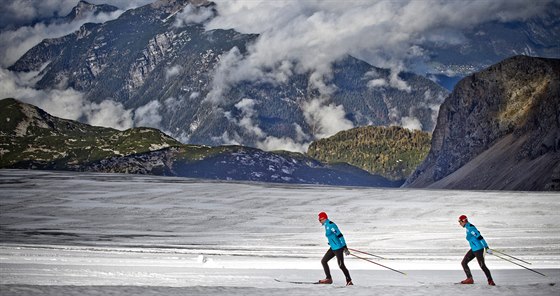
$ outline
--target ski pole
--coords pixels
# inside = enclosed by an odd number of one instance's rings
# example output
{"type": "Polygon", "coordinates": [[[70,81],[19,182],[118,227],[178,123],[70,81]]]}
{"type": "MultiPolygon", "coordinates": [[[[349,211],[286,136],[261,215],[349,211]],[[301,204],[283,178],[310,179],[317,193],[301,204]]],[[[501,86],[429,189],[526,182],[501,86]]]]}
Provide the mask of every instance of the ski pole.
{"type": "Polygon", "coordinates": [[[380,259],[386,259],[382,257],[374,254],[369,253],[362,251],[356,249],[348,248],[351,252],[352,251],[368,255],[379,258],[380,259]]]}
{"type": "Polygon", "coordinates": [[[355,257],[369,262],[380,266],[393,271],[396,272],[397,272],[406,276],[407,274],[403,272],[396,270],[386,266],[373,261],[366,258],[361,257],[351,253],[349,254],[355,257]]]}
{"type": "Polygon", "coordinates": [[[513,261],[496,254],[492,254],[495,256],[511,263],[517,265],[526,269],[530,271],[534,272],[538,274],[546,277],[546,275],[539,272],[530,268],[524,266],[513,261]]]}
{"type": "Polygon", "coordinates": [[[515,257],[507,254],[503,252],[493,249],[489,249],[492,250],[494,252],[501,254],[516,260],[520,261],[524,263],[532,265],[531,264],[531,263],[515,257]]]}

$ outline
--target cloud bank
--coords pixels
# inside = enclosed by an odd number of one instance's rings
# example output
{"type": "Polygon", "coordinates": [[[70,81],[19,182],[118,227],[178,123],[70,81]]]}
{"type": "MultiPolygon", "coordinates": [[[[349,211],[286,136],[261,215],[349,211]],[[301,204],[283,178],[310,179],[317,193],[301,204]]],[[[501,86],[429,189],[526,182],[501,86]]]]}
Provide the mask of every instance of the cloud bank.
{"type": "MultiPolygon", "coordinates": [[[[3,0],[0,4],[0,31],[6,28],[12,29],[21,26],[28,26],[36,22],[40,22],[46,18],[64,16],[66,15],[78,4],[79,0],[3,0]]],[[[154,2],[156,0],[87,0],[87,2],[94,4],[107,4],[115,6],[124,11],[133,8],[154,2]]]]}
{"type": "MultiPolygon", "coordinates": [[[[309,136],[304,133],[302,127],[295,123],[293,125],[296,135],[296,139],[285,137],[280,138],[269,135],[261,129],[255,121],[257,114],[255,107],[258,103],[256,100],[245,98],[238,102],[235,106],[239,114],[238,116],[233,115],[232,112],[224,112],[224,115],[228,120],[241,128],[244,134],[256,139],[256,147],[260,149],[268,151],[277,150],[283,150],[294,151],[303,153],[307,151],[308,146],[310,145],[309,136]]],[[[238,145],[243,143],[243,136],[235,132],[231,134],[225,131],[221,136],[213,139],[213,140],[222,142],[226,144],[238,145]]]]}
{"type": "Polygon", "coordinates": [[[161,128],[161,117],[158,110],[161,106],[159,102],[153,101],[134,110],[125,108],[122,104],[109,100],[105,100],[100,103],[89,102],[84,98],[84,94],[71,88],[63,89],[51,89],[39,90],[34,87],[38,72],[24,73],[15,73],[8,70],[0,68],[0,98],[15,98],[22,101],[39,107],[54,116],[62,118],[84,122],[91,125],[108,127],[123,130],[138,126],[145,126],[157,128],[161,128]]]}
{"type": "MultiPolygon", "coordinates": [[[[159,107],[158,102],[153,101],[135,110],[125,108],[122,104],[109,100],[105,100],[100,103],[90,102],[84,99],[84,94],[71,88],[58,88],[54,85],[52,89],[39,90],[35,88],[35,82],[39,79],[38,72],[22,73],[15,73],[5,69],[16,61],[26,52],[46,38],[58,38],[74,32],[87,22],[94,23],[102,23],[116,18],[125,11],[119,10],[109,14],[101,13],[95,16],[91,15],[69,23],[53,23],[48,25],[43,21],[47,18],[67,15],[78,2],[77,0],[60,0],[56,1],[34,0],[5,0],[0,5],[0,99],[11,97],[35,105],[53,115],[58,117],[85,122],[92,125],[108,127],[124,130],[136,126],[147,126],[160,128],[161,122],[161,116],[154,111],[159,107]]],[[[89,3],[100,4],[110,4],[125,9],[137,7],[154,1],[115,1],[93,0],[89,3]]]]}
{"type": "Polygon", "coordinates": [[[445,0],[424,0],[368,1],[360,0],[338,1],[306,0],[302,1],[232,0],[216,0],[218,15],[207,24],[207,29],[234,29],[243,33],[256,33],[261,35],[250,49],[241,67],[252,67],[258,70],[269,68],[283,72],[279,67],[288,61],[296,72],[311,71],[322,73],[328,72],[330,63],[349,54],[365,60],[376,66],[392,68],[399,62],[423,55],[421,45],[425,42],[434,40],[455,43],[462,38],[461,30],[489,21],[502,21],[523,20],[542,12],[552,0],[538,0],[529,3],[525,0],[498,0],[494,1],[480,0],[451,1],[445,0]]]}
{"type": "MultiPolygon", "coordinates": [[[[285,83],[293,74],[310,73],[309,85],[320,93],[317,98],[311,98],[301,106],[307,123],[313,127],[314,136],[318,138],[330,136],[338,131],[352,127],[352,123],[344,118],[344,108],[330,103],[328,97],[337,87],[330,83],[332,63],[349,55],[362,59],[373,65],[392,69],[388,80],[370,76],[368,87],[390,87],[409,92],[411,88],[397,75],[415,61],[428,58],[422,45],[428,42],[438,42],[442,44],[459,44],[465,41],[462,31],[488,21],[502,22],[527,19],[543,11],[552,0],[540,0],[529,3],[525,0],[467,0],[463,1],[427,0],[366,1],[362,0],[336,1],[308,0],[303,1],[231,0],[216,0],[218,15],[206,23],[207,30],[218,29],[234,29],[239,32],[260,34],[255,42],[248,47],[247,53],[243,54],[236,48],[222,55],[207,101],[218,105],[224,102],[224,94],[239,81],[264,81],[274,83],[285,83]]],[[[421,129],[420,121],[414,117],[413,110],[397,124],[412,129],[421,129]]],[[[437,116],[437,106],[429,106],[437,116]]]]}
{"type": "Polygon", "coordinates": [[[116,11],[108,14],[102,13],[95,16],[91,15],[85,18],[69,23],[53,24],[47,25],[43,23],[38,23],[32,26],[26,26],[20,27],[14,30],[8,30],[0,33],[0,66],[6,68],[14,63],[30,49],[37,45],[44,39],[61,37],[72,33],[78,30],[84,23],[102,23],[117,18],[124,11],[116,11]]]}
{"type": "MultiPolygon", "coordinates": [[[[206,102],[219,105],[223,102],[225,93],[238,82],[247,80],[284,84],[293,74],[310,73],[309,86],[319,93],[300,106],[307,124],[313,128],[313,135],[305,135],[297,124],[294,128],[299,135],[297,139],[280,139],[269,136],[258,126],[253,109],[258,102],[247,98],[236,105],[242,117],[228,118],[259,139],[259,147],[268,150],[286,147],[290,150],[301,151],[311,139],[329,136],[340,130],[351,128],[353,123],[346,119],[344,107],[330,103],[329,97],[337,87],[331,83],[331,64],[349,54],[378,67],[391,68],[391,74],[387,80],[366,75],[369,87],[393,87],[407,92],[411,89],[397,75],[413,61],[423,59],[430,53],[423,50],[423,43],[432,42],[447,44],[460,44],[465,41],[462,31],[487,21],[507,21],[527,19],[543,11],[553,0],[539,0],[530,2],[525,0],[450,0],[389,0],[373,1],[359,0],[337,1],[307,0],[216,0],[217,17],[211,9],[188,6],[177,15],[175,26],[183,26],[193,23],[204,23],[207,29],[234,29],[242,33],[255,33],[260,35],[243,55],[237,47],[222,55],[206,102]]],[[[35,90],[31,78],[1,69],[0,97],[15,97],[40,106],[54,115],[72,119],[85,118],[88,123],[100,123],[121,129],[144,124],[155,127],[160,124],[162,119],[157,112],[168,105],[154,102],[134,110],[127,110],[120,104],[107,101],[99,104],[84,101],[82,94],[72,89],[35,90]]],[[[118,14],[105,15],[65,25],[46,25],[38,21],[48,17],[66,15],[78,0],[5,0],[0,5],[0,66],[6,68],[32,47],[45,38],[55,38],[74,32],[85,22],[102,22],[117,17],[118,14]]],[[[154,2],[153,0],[91,0],[97,4],[105,3],[126,9],[154,2]]],[[[417,129],[419,122],[415,119],[412,111],[395,124],[417,129]]],[[[171,66],[165,74],[170,80],[181,71],[180,66],[171,66]]],[[[223,133],[224,141],[238,142],[242,140],[239,135],[223,133]]],[[[437,115],[437,106],[429,106],[437,115]]]]}

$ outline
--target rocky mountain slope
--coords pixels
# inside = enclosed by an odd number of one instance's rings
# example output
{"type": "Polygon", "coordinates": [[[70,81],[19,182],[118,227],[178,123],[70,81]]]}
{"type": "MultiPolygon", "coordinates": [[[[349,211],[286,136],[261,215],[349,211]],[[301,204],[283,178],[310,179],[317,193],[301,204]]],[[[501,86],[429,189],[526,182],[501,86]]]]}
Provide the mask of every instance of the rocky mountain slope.
{"type": "Polygon", "coordinates": [[[98,102],[109,99],[122,103],[126,109],[135,109],[155,100],[159,103],[158,112],[162,119],[159,128],[185,143],[213,145],[236,142],[244,145],[255,146],[267,136],[296,139],[306,136],[301,141],[311,142],[320,132],[315,121],[302,110],[310,100],[320,98],[325,106],[342,106],[345,112],[344,117],[355,126],[400,124],[403,118],[416,118],[424,131],[434,130],[437,107],[449,92],[424,77],[403,72],[399,76],[411,89],[383,86],[372,87],[368,82],[374,79],[387,82],[394,78],[388,70],[375,67],[349,56],[332,65],[332,77],[323,79],[334,87],[327,97],[319,93],[313,84],[316,79],[310,71],[295,71],[282,82],[265,78],[249,81],[221,81],[217,71],[222,70],[231,56],[243,56],[257,36],[228,30],[206,30],[202,24],[193,23],[178,25],[177,15],[188,5],[194,9],[211,9],[213,4],[204,1],[160,0],[152,4],[127,11],[117,19],[101,24],[86,24],[74,33],[60,38],[45,40],[28,52],[9,69],[16,72],[40,71],[36,88],[43,89],[58,87],[71,87],[83,93],[87,101],[98,102]],[[254,103],[249,111],[241,109],[238,104],[245,99],[254,103]],[[209,99],[218,96],[220,103],[214,103],[209,99]],[[252,122],[250,127],[243,123],[252,122]],[[262,132],[254,133],[257,128],[262,132]]]}
{"type": "Polygon", "coordinates": [[[135,128],[124,131],[120,131],[110,128],[96,127],[69,120],[57,118],[34,106],[20,102],[14,99],[5,99],[0,101],[0,157],[0,167],[60,169],[74,168],[79,169],[82,164],[96,161],[114,156],[124,156],[134,154],[143,153],[182,144],[157,130],[150,128],[135,128]]]}
{"type": "Polygon", "coordinates": [[[430,148],[431,135],[425,132],[413,131],[399,127],[384,127],[366,126],[340,132],[333,136],[313,142],[309,147],[307,155],[326,163],[332,163],[345,162],[363,169],[373,174],[378,174],[391,180],[405,180],[426,157],[430,148]]]}
{"type": "MultiPolygon", "coordinates": [[[[83,19],[90,15],[96,15],[100,13],[108,13],[113,12],[118,10],[118,8],[114,6],[105,4],[100,4],[98,5],[90,3],[86,1],[81,0],[70,12],[69,14],[59,19],[63,21],[69,22],[74,20],[83,19]]],[[[53,22],[53,19],[48,20],[53,22]]],[[[58,20],[55,17],[54,20],[58,20]]]]}
{"type": "Polygon", "coordinates": [[[225,146],[213,147],[182,144],[159,131],[151,128],[135,128],[124,131],[92,126],[69,120],[57,118],[34,106],[20,102],[14,99],[5,99],[0,101],[0,168],[18,168],[130,173],[217,179],[285,183],[319,184],[352,186],[395,187],[400,186],[403,182],[394,182],[349,165],[327,165],[298,153],[278,152],[267,152],[257,149],[239,146],[225,146]]]}
{"type": "Polygon", "coordinates": [[[506,190],[560,190],[560,60],[516,56],[463,79],[441,106],[437,125],[433,133],[431,149],[426,159],[407,180],[404,186],[413,187],[506,190]]]}

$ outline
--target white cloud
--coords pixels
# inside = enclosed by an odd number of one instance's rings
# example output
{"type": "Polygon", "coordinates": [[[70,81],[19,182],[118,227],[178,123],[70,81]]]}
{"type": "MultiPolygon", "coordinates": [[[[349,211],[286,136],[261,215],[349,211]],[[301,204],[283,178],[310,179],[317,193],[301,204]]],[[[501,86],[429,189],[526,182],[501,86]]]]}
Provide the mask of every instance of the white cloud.
{"type": "Polygon", "coordinates": [[[367,84],[368,88],[375,88],[384,87],[388,85],[387,81],[386,80],[381,78],[376,78],[378,79],[369,80],[367,84]]]}
{"type": "Polygon", "coordinates": [[[418,1],[413,0],[391,1],[332,1],[310,0],[300,1],[216,0],[219,15],[208,23],[208,29],[222,28],[227,29],[233,28],[244,33],[257,33],[261,35],[252,49],[247,61],[256,65],[274,66],[277,62],[286,60],[296,62],[302,70],[316,70],[347,54],[365,57],[371,56],[387,60],[402,60],[408,54],[417,55],[421,49],[417,46],[434,32],[442,32],[442,27],[449,32],[493,20],[506,21],[530,17],[540,12],[549,1],[539,1],[535,4],[522,0],[511,0],[489,1],[485,0],[463,1],[430,0],[418,1]]]}
{"type": "Polygon", "coordinates": [[[153,100],[143,106],[137,108],[134,112],[134,120],[135,126],[139,127],[142,126],[147,127],[151,127],[161,129],[161,125],[162,117],[160,114],[160,108],[162,108],[162,104],[156,100],[153,100]]]}
{"type": "Polygon", "coordinates": [[[163,106],[157,101],[152,101],[147,104],[136,109],[126,109],[122,104],[109,100],[105,100],[100,103],[90,102],[84,98],[84,94],[71,88],[63,89],[49,89],[39,90],[34,88],[34,81],[38,72],[24,73],[15,73],[8,70],[0,68],[0,98],[14,98],[36,106],[57,117],[84,122],[90,125],[108,127],[122,130],[131,128],[135,126],[146,126],[160,128],[162,118],[160,114],[160,108],[163,106]]]}
{"type": "Polygon", "coordinates": [[[265,137],[265,134],[260,127],[254,123],[253,118],[256,114],[254,107],[256,103],[253,99],[244,98],[234,106],[239,110],[240,110],[242,115],[241,119],[235,120],[234,118],[233,120],[237,125],[241,127],[246,131],[259,138],[265,137]]]}
{"type": "Polygon", "coordinates": [[[223,99],[223,94],[227,92],[233,84],[239,81],[236,75],[232,75],[232,71],[237,68],[238,64],[243,58],[238,48],[235,47],[226,53],[222,54],[219,59],[218,65],[215,72],[213,76],[212,84],[212,88],[203,101],[204,102],[209,102],[213,104],[219,104],[223,99]]]}
{"type": "MultiPolygon", "coordinates": [[[[10,26],[17,26],[28,25],[35,21],[56,16],[65,16],[78,4],[78,0],[2,0],[0,4],[0,29],[10,26]]],[[[124,10],[141,6],[156,1],[154,0],[88,0],[87,2],[94,4],[107,4],[112,5],[124,10]]]]}
{"type": "Polygon", "coordinates": [[[88,17],[70,23],[46,25],[43,23],[38,23],[32,26],[25,26],[12,30],[8,30],[0,32],[0,66],[6,68],[14,63],[30,49],[45,39],[61,37],[74,32],[80,28],[83,24],[88,22],[95,23],[102,23],[109,20],[117,18],[124,11],[116,11],[109,14],[102,13],[95,16],[91,15],[88,17]]]}
{"type": "Polygon", "coordinates": [[[303,103],[302,108],[306,122],[311,126],[312,131],[316,138],[320,138],[329,137],[340,131],[349,129],[354,127],[352,122],[344,117],[346,114],[343,106],[337,106],[334,104],[329,104],[325,99],[317,98],[303,103]]]}
{"type": "Polygon", "coordinates": [[[406,116],[401,119],[401,124],[399,125],[410,130],[422,130],[422,125],[419,119],[414,117],[410,117],[406,116]]]}
{"type": "Polygon", "coordinates": [[[174,26],[178,27],[182,27],[191,24],[198,24],[203,23],[208,20],[214,16],[214,12],[212,7],[208,6],[195,6],[189,3],[183,10],[177,13],[175,21],[174,26]]]}
{"type": "Polygon", "coordinates": [[[221,136],[217,137],[211,137],[214,142],[222,143],[222,145],[240,145],[244,141],[243,140],[238,134],[234,132],[234,135],[230,136],[229,132],[225,131],[221,136]]]}
{"type": "Polygon", "coordinates": [[[257,148],[267,151],[283,150],[304,153],[306,152],[311,142],[303,143],[297,142],[290,138],[286,137],[279,138],[271,136],[267,136],[265,140],[257,143],[257,148]]]}
{"type": "Polygon", "coordinates": [[[179,75],[183,68],[179,65],[175,65],[173,66],[165,69],[165,76],[166,80],[168,80],[178,75],[179,75]]]}
{"type": "Polygon", "coordinates": [[[3,0],[0,6],[0,29],[10,25],[15,25],[17,26],[30,23],[34,20],[44,18],[56,16],[63,16],[68,14],[78,1],[72,0],[46,1],[42,0],[3,0]]]}
{"type": "Polygon", "coordinates": [[[191,99],[195,99],[199,97],[200,96],[200,92],[192,92],[189,97],[191,99]]]}
{"type": "MultiPolygon", "coordinates": [[[[218,15],[206,23],[206,29],[234,29],[243,33],[255,33],[260,35],[243,56],[237,47],[222,56],[212,84],[212,89],[205,100],[215,104],[220,104],[228,90],[240,81],[263,81],[281,84],[294,74],[310,73],[309,85],[320,92],[320,99],[311,99],[301,105],[308,125],[313,126],[313,135],[318,138],[329,136],[339,131],[353,127],[351,122],[345,118],[344,107],[327,103],[329,97],[337,88],[332,83],[332,63],[349,55],[362,59],[373,65],[392,69],[387,80],[374,76],[368,83],[368,87],[390,87],[408,92],[412,89],[398,75],[412,59],[426,59],[422,46],[424,42],[435,42],[457,44],[465,40],[460,30],[488,21],[507,21],[527,18],[541,12],[551,0],[529,3],[524,0],[488,0],[454,1],[438,0],[364,1],[360,0],[336,1],[307,0],[303,1],[229,0],[216,0],[218,15]]],[[[417,122],[411,116],[404,121],[407,126],[418,127],[417,122]]]]}
{"type": "Polygon", "coordinates": [[[82,100],[84,107],[82,110],[84,112],[87,119],[87,123],[94,126],[98,126],[111,127],[120,130],[128,129],[133,127],[133,115],[131,110],[126,110],[122,104],[110,100],[106,100],[98,104],[96,103],[88,103],[82,100]]]}
{"type": "MultiPolygon", "coordinates": [[[[257,114],[254,106],[259,103],[253,99],[245,98],[236,104],[235,103],[235,108],[240,112],[240,116],[236,117],[230,112],[224,112],[224,116],[231,122],[242,128],[243,131],[256,138],[256,147],[260,149],[268,151],[277,150],[286,150],[304,153],[310,144],[309,136],[304,133],[302,129],[298,124],[294,124],[294,129],[296,133],[296,140],[286,137],[282,137],[280,138],[269,135],[259,127],[254,118],[257,114]]],[[[244,142],[242,137],[234,131],[232,136],[229,132],[225,132],[219,137],[214,137],[213,140],[224,144],[231,144],[238,145],[244,142]]]]}
{"type": "Polygon", "coordinates": [[[260,35],[252,46],[248,47],[248,54],[244,56],[237,55],[234,63],[227,64],[234,69],[222,69],[221,74],[231,78],[220,77],[214,86],[224,87],[223,83],[245,80],[274,79],[308,71],[316,74],[322,79],[313,79],[313,83],[322,82],[323,86],[328,84],[331,63],[349,54],[365,60],[374,65],[393,69],[389,83],[393,87],[407,91],[409,87],[398,77],[398,73],[403,70],[407,60],[421,57],[425,54],[422,48],[423,42],[441,38],[441,42],[457,43],[462,41],[461,29],[468,28],[486,21],[506,21],[522,19],[535,15],[542,11],[551,0],[542,0],[532,4],[524,0],[489,0],[455,1],[438,0],[366,1],[361,0],[337,1],[306,0],[302,1],[216,0],[218,16],[207,23],[207,29],[234,29],[243,33],[256,33],[260,35]]]}

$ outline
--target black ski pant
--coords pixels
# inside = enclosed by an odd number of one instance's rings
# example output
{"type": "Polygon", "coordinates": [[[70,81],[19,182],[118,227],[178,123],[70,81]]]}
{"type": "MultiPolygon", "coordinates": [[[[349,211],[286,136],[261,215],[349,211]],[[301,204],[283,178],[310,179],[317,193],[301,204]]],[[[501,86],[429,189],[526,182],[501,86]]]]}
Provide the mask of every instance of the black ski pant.
{"type": "Polygon", "coordinates": [[[489,270],[485,264],[484,255],[484,249],[473,252],[472,249],[468,251],[464,257],[461,263],[467,277],[468,278],[472,278],[472,274],[469,267],[468,268],[468,263],[474,259],[476,257],[481,269],[482,269],[486,276],[488,280],[491,280],[492,278],[491,274],[489,270]]]}
{"type": "Polygon", "coordinates": [[[334,251],[330,248],[329,248],[322,259],[321,262],[324,269],[325,275],[326,273],[326,278],[331,279],[333,279],[332,278],[329,267],[328,262],[330,260],[336,256],[338,264],[340,268],[343,272],[346,278],[347,283],[348,282],[352,280],[351,279],[349,272],[344,263],[344,248],[339,249],[334,251]]]}

